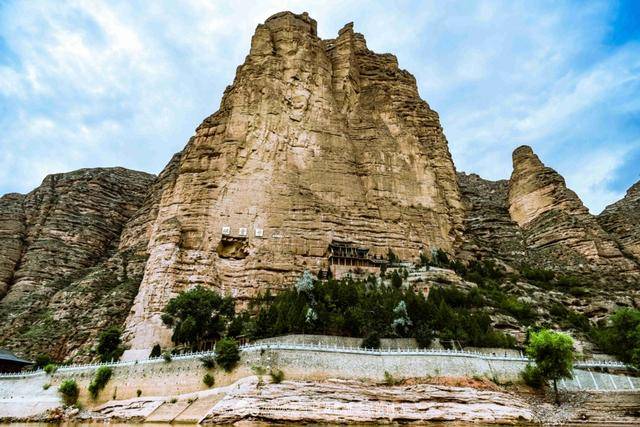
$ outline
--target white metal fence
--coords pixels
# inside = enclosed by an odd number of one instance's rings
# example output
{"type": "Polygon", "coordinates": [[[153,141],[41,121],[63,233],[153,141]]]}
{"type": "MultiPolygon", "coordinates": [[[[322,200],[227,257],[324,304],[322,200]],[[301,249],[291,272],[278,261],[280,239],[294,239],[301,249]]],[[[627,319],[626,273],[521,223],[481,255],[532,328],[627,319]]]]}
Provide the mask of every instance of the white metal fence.
{"type": "MultiPolygon", "coordinates": [[[[241,351],[283,350],[325,352],[385,356],[436,356],[474,358],[488,360],[495,360],[519,362],[529,362],[528,358],[524,356],[517,357],[466,351],[462,350],[430,349],[403,349],[399,348],[373,349],[367,349],[335,345],[308,344],[270,343],[248,344],[240,347],[241,351]]],[[[164,363],[164,356],[160,357],[129,361],[105,362],[101,363],[62,365],[57,368],[59,372],[70,372],[95,369],[102,366],[116,367],[121,366],[130,366],[142,364],[164,363]]],[[[590,360],[575,363],[574,367],[579,369],[594,368],[631,369],[631,367],[621,362],[613,361],[606,361],[590,360]]],[[[216,352],[209,350],[207,351],[182,353],[171,356],[172,360],[186,360],[195,359],[209,355],[214,356],[216,352]]],[[[44,370],[40,369],[36,371],[25,373],[0,373],[0,378],[30,377],[45,374],[44,370]]]]}

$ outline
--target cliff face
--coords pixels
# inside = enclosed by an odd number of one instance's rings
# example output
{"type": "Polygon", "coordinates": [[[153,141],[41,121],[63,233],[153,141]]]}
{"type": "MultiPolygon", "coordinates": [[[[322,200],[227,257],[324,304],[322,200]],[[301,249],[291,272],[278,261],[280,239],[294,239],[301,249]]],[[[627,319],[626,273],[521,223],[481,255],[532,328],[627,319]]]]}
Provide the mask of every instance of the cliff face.
{"type": "Polygon", "coordinates": [[[0,199],[0,277],[4,294],[0,302],[0,347],[9,347],[31,355],[42,350],[62,358],[72,353],[97,334],[103,325],[122,323],[137,290],[136,275],[140,276],[145,261],[124,247],[118,249],[119,237],[127,221],[140,208],[149,187],[154,181],[154,176],[121,168],[107,169],[88,169],[48,176],[38,188],[25,196],[9,195],[0,199]],[[137,273],[129,265],[140,264],[137,273]]]}
{"type": "Polygon", "coordinates": [[[464,243],[461,248],[461,256],[466,257],[493,258],[512,263],[519,263],[526,254],[526,248],[522,231],[518,224],[511,218],[508,201],[509,181],[505,180],[495,181],[486,180],[475,174],[458,173],[458,180],[465,209],[464,232],[464,243]]]}
{"type": "Polygon", "coordinates": [[[630,187],[623,199],[606,207],[604,211],[597,217],[598,222],[604,229],[618,240],[624,250],[640,262],[640,182],[637,183],[630,187]]]}
{"type": "MultiPolygon", "coordinates": [[[[494,182],[455,171],[437,113],[419,98],[414,76],[399,68],[395,56],[368,51],[364,37],[347,24],[333,40],[318,39],[314,19],[283,11],[257,27],[248,56],[222,98],[220,109],[202,122],[182,152],[175,155],[158,178],[120,168],[84,170],[47,177],[39,188],[26,195],[10,194],[0,198],[0,345],[30,356],[43,350],[61,358],[86,359],[99,331],[111,325],[125,325],[124,338],[129,348],[126,358],[146,357],[153,344],[170,345],[170,333],[159,317],[168,300],[187,288],[200,284],[234,296],[241,304],[267,288],[277,290],[289,284],[304,270],[316,272],[327,265],[326,249],[333,239],[351,240],[381,257],[391,249],[403,260],[417,260],[420,251],[438,248],[461,260],[492,258],[513,272],[524,264],[591,276],[585,283],[621,283],[621,287],[600,286],[599,299],[565,301],[582,312],[602,316],[616,305],[635,305],[630,293],[640,274],[640,183],[631,188],[625,197],[594,218],[555,170],[546,167],[528,146],[514,151],[512,178],[494,182]]],[[[509,293],[551,304],[541,290],[519,282],[509,293]]]]}
{"type": "Polygon", "coordinates": [[[149,246],[150,256],[142,286],[126,328],[132,348],[149,348],[158,341],[167,345],[170,331],[161,325],[159,313],[169,299],[187,286],[203,284],[245,300],[268,286],[276,289],[291,281],[302,269],[320,270],[328,243],[334,238],[352,239],[382,256],[390,247],[403,258],[416,259],[421,248],[438,247],[451,251],[462,230],[462,212],[455,171],[437,114],[419,97],[414,76],[399,68],[395,56],[368,51],[363,36],[353,32],[351,23],[343,28],[336,39],[322,40],[316,36],[316,22],[307,16],[287,12],[274,15],[256,29],[246,61],[238,69],[234,84],[226,89],[219,111],[204,120],[182,153],[173,182],[161,196],[159,214],[154,223],[149,246]],[[229,227],[230,237],[223,239],[223,227],[229,227]],[[247,238],[237,238],[246,228],[247,238]]]}
{"type": "Polygon", "coordinates": [[[534,263],[579,272],[594,272],[630,276],[637,280],[638,274],[638,264],[623,255],[617,242],[605,232],[574,192],[568,189],[563,178],[554,170],[545,166],[527,145],[515,150],[513,154],[513,171],[509,184],[509,210],[511,217],[523,230],[529,257],[534,263]]]}

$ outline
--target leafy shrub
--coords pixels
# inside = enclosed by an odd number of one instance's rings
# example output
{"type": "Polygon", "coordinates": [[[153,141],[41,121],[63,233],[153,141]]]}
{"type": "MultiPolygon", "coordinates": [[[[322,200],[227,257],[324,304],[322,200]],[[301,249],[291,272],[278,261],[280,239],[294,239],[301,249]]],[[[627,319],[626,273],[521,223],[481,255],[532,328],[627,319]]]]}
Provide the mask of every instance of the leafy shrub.
{"type": "Polygon", "coordinates": [[[106,362],[119,359],[124,350],[121,344],[121,329],[115,326],[111,326],[99,334],[96,350],[99,355],[102,362],[106,362]]]}
{"type": "Polygon", "coordinates": [[[203,378],[203,382],[206,386],[210,388],[211,387],[215,384],[215,380],[213,376],[208,373],[206,373],[203,378]]]}
{"type": "Polygon", "coordinates": [[[215,350],[215,360],[217,364],[221,366],[224,370],[228,372],[232,370],[240,359],[240,352],[239,347],[235,339],[231,338],[223,338],[216,343],[215,350]]]}
{"type": "Polygon", "coordinates": [[[35,367],[36,369],[43,368],[47,365],[52,364],[54,363],[53,359],[47,354],[41,354],[43,353],[36,355],[35,362],[35,367]]]}
{"type": "Polygon", "coordinates": [[[211,369],[215,368],[216,364],[215,357],[214,357],[210,355],[205,355],[200,358],[201,363],[202,361],[202,366],[207,369],[211,369]]]}
{"type": "Polygon", "coordinates": [[[535,282],[550,282],[554,279],[555,275],[554,271],[527,267],[529,266],[524,266],[521,272],[524,277],[529,280],[535,282]]]}
{"type": "Polygon", "coordinates": [[[57,371],[58,367],[56,364],[50,363],[43,367],[46,374],[51,375],[52,375],[57,371]]]}
{"type": "Polygon", "coordinates": [[[380,336],[376,333],[375,332],[367,335],[363,340],[361,344],[361,348],[364,348],[379,349],[381,344],[380,341],[380,336]]]}
{"type": "Polygon", "coordinates": [[[140,397],[142,393],[142,390],[138,389],[137,388],[136,393],[137,397],[140,397]]]}
{"type": "Polygon", "coordinates": [[[152,349],[151,353],[150,353],[149,357],[152,358],[160,357],[162,354],[162,350],[160,344],[155,344],[152,349]]]}
{"type": "Polygon", "coordinates": [[[566,288],[575,288],[580,287],[582,282],[578,277],[574,276],[562,275],[564,276],[561,276],[557,277],[556,283],[559,287],[566,288]]]}
{"type": "Polygon", "coordinates": [[[527,364],[527,365],[520,375],[524,382],[529,386],[537,389],[541,388],[544,384],[544,380],[536,366],[531,364],[527,364]]]}
{"type": "Polygon", "coordinates": [[[165,363],[170,363],[172,360],[172,356],[170,352],[166,351],[162,354],[165,363]]]}
{"type": "Polygon", "coordinates": [[[277,384],[281,383],[284,379],[285,375],[283,371],[281,370],[271,370],[269,374],[271,378],[271,382],[277,384]]]}
{"type": "Polygon", "coordinates": [[[79,395],[79,389],[77,384],[74,379],[67,379],[62,382],[59,387],[58,391],[66,405],[72,405],[76,403],[79,395]]]}
{"type": "Polygon", "coordinates": [[[590,294],[589,290],[583,287],[572,287],[568,289],[568,293],[572,295],[572,296],[579,297],[585,296],[590,294]]]}
{"type": "Polygon", "coordinates": [[[45,383],[47,384],[43,384],[43,387],[42,385],[43,390],[47,390],[49,389],[51,385],[50,383],[45,383]]]}
{"type": "Polygon", "coordinates": [[[98,368],[95,374],[93,379],[89,385],[88,390],[93,399],[96,399],[100,391],[104,388],[111,377],[113,372],[110,367],[103,366],[98,368]]]}
{"type": "Polygon", "coordinates": [[[384,381],[386,385],[390,386],[394,386],[399,384],[400,382],[398,379],[394,378],[392,374],[387,371],[384,372],[384,376],[385,380],[384,381]]]}

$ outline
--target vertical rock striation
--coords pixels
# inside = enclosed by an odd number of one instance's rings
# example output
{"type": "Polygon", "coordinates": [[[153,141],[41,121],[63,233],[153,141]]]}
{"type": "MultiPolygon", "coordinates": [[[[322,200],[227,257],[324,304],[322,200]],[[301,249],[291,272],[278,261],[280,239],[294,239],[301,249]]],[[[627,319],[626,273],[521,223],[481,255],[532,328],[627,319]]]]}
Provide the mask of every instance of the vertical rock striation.
{"type": "Polygon", "coordinates": [[[150,255],[141,289],[127,323],[129,342],[133,349],[149,349],[155,342],[168,343],[169,331],[160,324],[160,311],[172,295],[195,284],[210,286],[241,299],[253,297],[259,289],[282,287],[303,269],[320,270],[328,243],[334,238],[352,239],[382,256],[390,247],[405,259],[417,258],[421,248],[436,247],[451,251],[462,232],[462,209],[454,167],[437,114],[419,97],[414,76],[399,68],[395,56],[368,51],[363,35],[354,33],[351,23],[345,26],[336,39],[322,40],[316,34],[316,22],[307,16],[284,12],[272,16],[256,29],[249,54],[238,70],[233,84],[225,91],[219,111],[204,120],[183,151],[172,184],[163,192],[149,242],[150,255]],[[222,229],[229,226],[230,236],[223,238],[222,229]],[[239,235],[246,228],[247,238],[239,235]]]}
{"type": "Polygon", "coordinates": [[[140,274],[145,261],[139,256],[132,261],[126,250],[118,251],[119,238],[125,224],[140,207],[149,188],[155,178],[151,175],[119,168],[85,169],[46,177],[41,186],[25,196],[9,194],[0,199],[0,275],[4,296],[0,301],[0,346],[16,349],[23,354],[33,355],[39,351],[45,351],[62,358],[71,354],[99,332],[102,326],[122,322],[137,291],[133,270],[127,268],[127,264],[139,264],[140,274]]]}
{"type": "Polygon", "coordinates": [[[523,237],[522,231],[516,222],[510,217],[508,199],[509,181],[505,180],[495,181],[486,180],[475,174],[458,173],[458,180],[465,212],[464,244],[460,255],[475,258],[492,258],[501,260],[511,263],[520,263],[526,254],[526,249],[523,237]]]}
{"type": "Polygon", "coordinates": [[[0,198],[0,300],[5,296],[9,288],[13,284],[15,271],[21,258],[24,247],[26,224],[24,209],[24,195],[15,194],[8,194],[0,198]]]}

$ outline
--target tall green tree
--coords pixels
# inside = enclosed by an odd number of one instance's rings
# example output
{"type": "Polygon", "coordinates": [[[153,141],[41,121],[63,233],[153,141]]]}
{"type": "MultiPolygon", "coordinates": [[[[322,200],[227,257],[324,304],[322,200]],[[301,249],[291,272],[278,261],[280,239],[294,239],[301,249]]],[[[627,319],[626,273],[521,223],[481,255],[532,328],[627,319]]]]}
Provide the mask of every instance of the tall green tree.
{"type": "Polygon", "coordinates": [[[173,327],[172,341],[177,344],[188,344],[195,348],[201,349],[206,342],[219,339],[224,333],[228,322],[232,319],[235,311],[233,299],[229,297],[224,297],[212,290],[198,286],[171,299],[165,308],[162,319],[165,324],[173,327]]]}
{"type": "Polygon", "coordinates": [[[119,359],[124,350],[121,345],[121,329],[116,326],[111,326],[99,334],[96,350],[99,355],[102,362],[106,362],[119,359]]]}
{"type": "Polygon", "coordinates": [[[631,363],[637,367],[640,367],[640,310],[628,308],[623,308],[616,311],[610,318],[606,326],[593,331],[592,335],[595,341],[602,350],[617,356],[624,362],[631,363]]]}
{"type": "Polygon", "coordinates": [[[557,386],[557,380],[564,378],[572,378],[572,371],[574,358],[573,341],[568,335],[545,329],[531,333],[529,343],[526,350],[527,355],[535,361],[535,368],[539,377],[546,381],[552,380],[554,389],[556,403],[559,403],[559,398],[557,386]]]}

